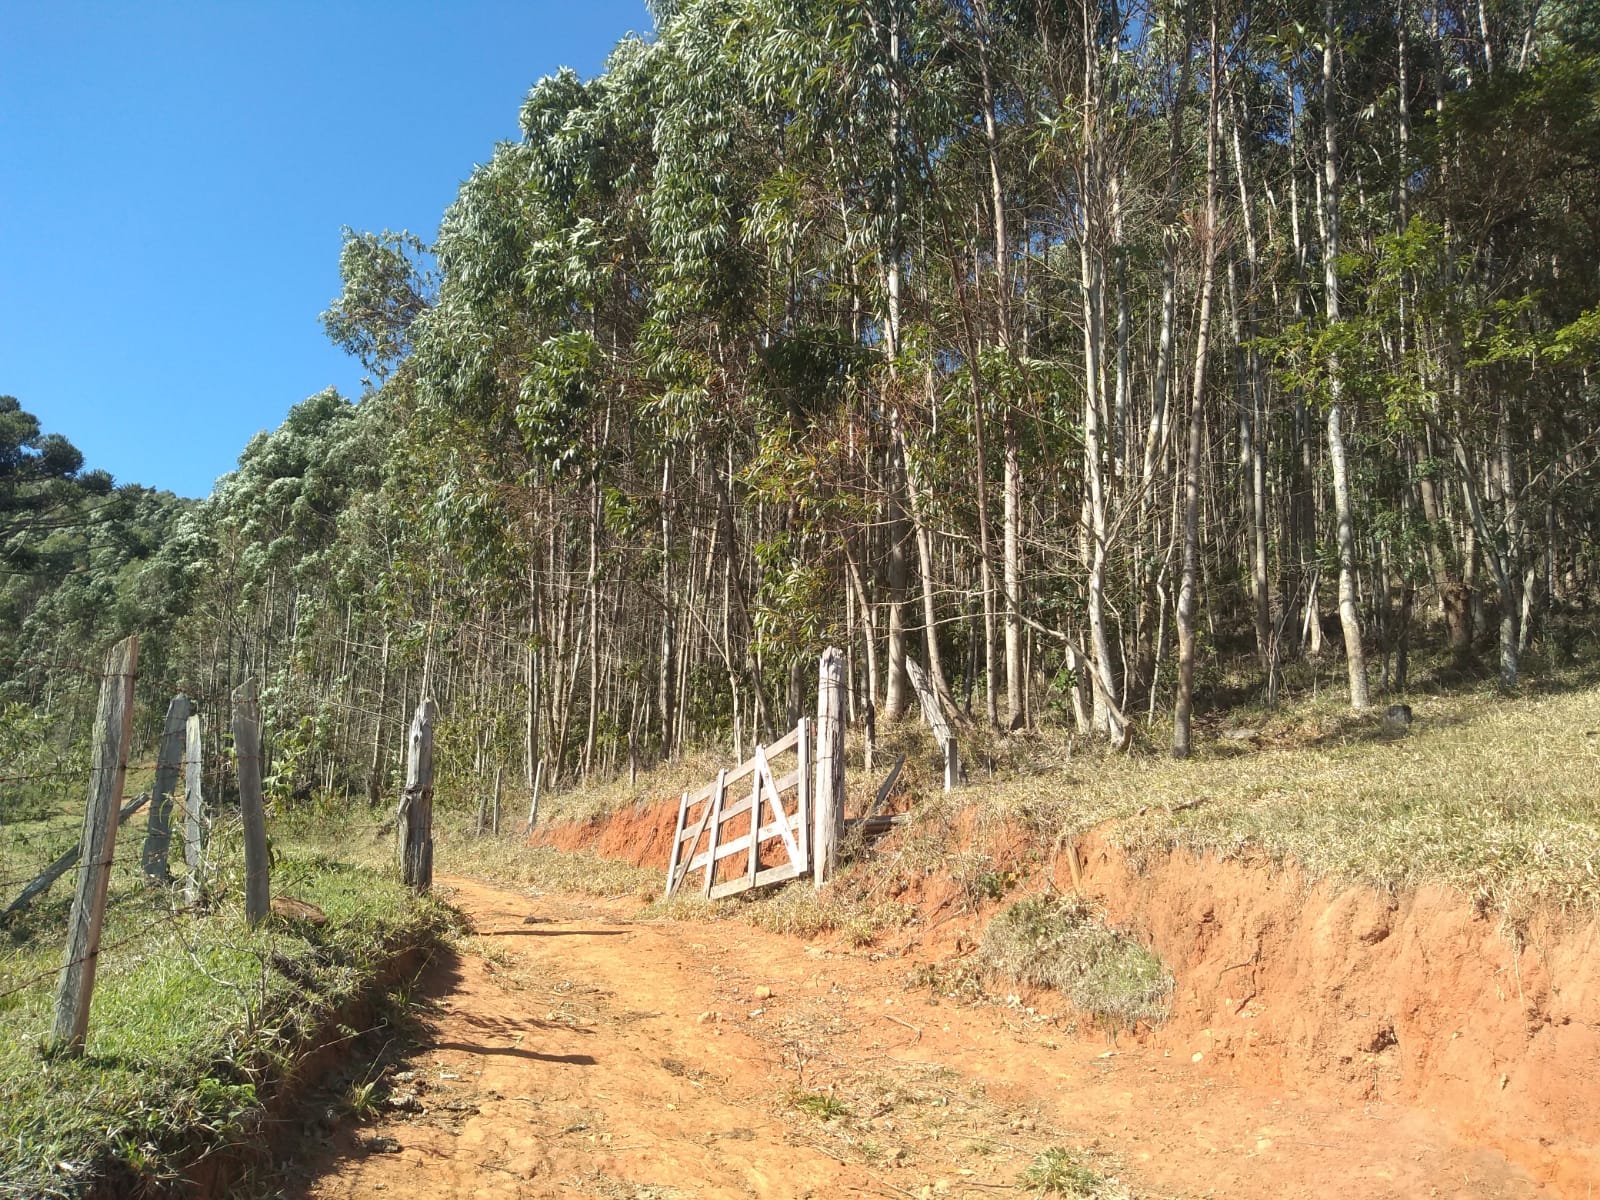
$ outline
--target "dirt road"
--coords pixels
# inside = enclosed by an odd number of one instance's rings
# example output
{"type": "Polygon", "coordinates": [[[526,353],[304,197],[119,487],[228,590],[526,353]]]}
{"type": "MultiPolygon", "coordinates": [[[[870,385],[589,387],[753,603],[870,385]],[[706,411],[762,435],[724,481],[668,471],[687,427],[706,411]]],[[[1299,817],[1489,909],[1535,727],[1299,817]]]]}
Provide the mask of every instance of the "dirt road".
{"type": "Polygon", "coordinates": [[[986,1197],[1039,1194],[1018,1180],[1048,1147],[1063,1147],[1110,1182],[1105,1196],[1289,1198],[1531,1197],[1548,1194],[1502,1157],[1461,1144],[1420,1112],[1375,1103],[1353,1111],[1304,1095],[1243,1088],[1183,1056],[1072,1034],[1063,1023],[1015,1007],[959,1005],[909,981],[913,962],[766,934],[743,923],[642,922],[635,903],[520,894],[451,878],[440,886],[472,919],[478,936],[433,966],[420,987],[430,1004],[422,1046],[390,1081],[390,1111],[364,1124],[347,1122],[302,1157],[296,1197],[601,1197],[625,1200],[772,1197],[986,1197]]]}

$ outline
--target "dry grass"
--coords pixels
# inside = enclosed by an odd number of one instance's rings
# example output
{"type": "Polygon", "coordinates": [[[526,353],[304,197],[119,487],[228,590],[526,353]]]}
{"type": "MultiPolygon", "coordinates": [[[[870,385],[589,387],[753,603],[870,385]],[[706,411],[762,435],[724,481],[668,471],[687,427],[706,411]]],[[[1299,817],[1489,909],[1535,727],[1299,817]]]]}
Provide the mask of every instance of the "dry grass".
{"type": "MultiPolygon", "coordinates": [[[[947,796],[940,791],[941,759],[927,730],[909,722],[883,731],[872,776],[863,771],[859,733],[850,735],[849,812],[861,812],[899,753],[907,756],[903,777],[917,820],[869,855],[847,841],[848,867],[825,901],[798,887],[713,907],[749,917],[766,928],[804,935],[839,929],[862,941],[905,919],[893,902],[908,880],[955,877],[969,911],[1001,896],[1066,838],[1099,827],[1137,862],[1179,849],[1297,865],[1308,875],[1403,890],[1435,882],[1459,889],[1483,908],[1516,920],[1540,906],[1581,915],[1600,910],[1600,793],[1592,785],[1600,750],[1600,689],[1591,673],[1556,675],[1509,699],[1478,683],[1449,694],[1407,696],[1417,719],[1408,735],[1386,735],[1379,714],[1351,714],[1323,670],[1322,686],[1271,712],[1242,706],[1197,721],[1195,756],[1183,763],[1167,757],[1168,727],[1146,728],[1132,754],[1118,754],[1059,729],[999,736],[972,725],[960,732],[969,785],[947,796]],[[1017,854],[1017,830],[1032,833],[1032,850],[1017,854]]],[[[439,863],[499,879],[604,894],[654,894],[660,873],[613,867],[594,857],[531,851],[516,838],[473,840],[464,814],[443,816],[439,863]]],[[[541,821],[583,819],[702,783],[732,756],[712,748],[667,768],[550,797],[541,803],[541,821]]]]}
{"type": "Polygon", "coordinates": [[[1122,1200],[1130,1194],[1113,1180],[1103,1175],[1087,1163],[1084,1155],[1060,1146],[1052,1146],[1038,1154],[1019,1177],[1019,1185],[1039,1195],[1055,1195],[1067,1197],[1071,1200],[1122,1200]]]}
{"type": "Polygon", "coordinates": [[[944,868],[953,830],[967,829],[966,853],[980,852],[1006,827],[1031,829],[1043,849],[1099,826],[1136,861],[1178,849],[1296,864],[1311,878],[1332,878],[1397,890],[1437,883],[1460,889],[1484,909],[1516,918],[1540,907],[1580,914],[1600,911],[1600,794],[1593,781],[1600,754],[1600,689],[1591,685],[1526,697],[1448,696],[1411,698],[1416,721],[1407,735],[1386,735],[1377,713],[1357,717],[1331,698],[1284,707],[1274,714],[1238,713],[1227,729],[1254,729],[1251,739],[1226,739],[1215,726],[1190,760],[1181,763],[1148,748],[1126,755],[1072,745],[1065,734],[1014,735],[993,776],[975,769],[972,787],[947,796],[932,792],[917,808],[918,822],[905,839],[904,866],[928,872],[944,868]]]}
{"type": "Polygon", "coordinates": [[[981,961],[991,971],[1015,982],[1052,988],[1063,994],[1079,1012],[1114,1026],[1131,1027],[1139,1023],[1160,1024],[1168,1017],[1174,980],[1157,956],[1134,939],[1107,926],[1099,912],[1081,898],[1033,895],[999,912],[985,929],[980,946],[981,961]]]}
{"type": "MultiPolygon", "coordinates": [[[[436,808],[434,829],[436,873],[482,878],[498,884],[603,897],[636,896],[644,900],[660,894],[662,873],[582,851],[567,852],[528,845],[519,830],[477,836],[474,817],[460,811],[436,808]]],[[[302,843],[319,845],[325,852],[375,870],[386,871],[393,869],[395,846],[393,830],[380,822],[352,836],[326,811],[303,811],[280,818],[275,828],[288,830],[302,843]]]]}

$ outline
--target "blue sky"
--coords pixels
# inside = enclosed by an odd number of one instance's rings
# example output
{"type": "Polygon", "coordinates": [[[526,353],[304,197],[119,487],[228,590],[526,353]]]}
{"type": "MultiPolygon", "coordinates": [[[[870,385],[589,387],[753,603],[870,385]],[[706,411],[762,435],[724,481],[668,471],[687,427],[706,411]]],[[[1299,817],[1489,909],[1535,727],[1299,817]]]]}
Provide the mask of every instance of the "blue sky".
{"type": "Polygon", "coordinates": [[[499,140],[516,137],[519,102],[536,79],[564,65],[593,75],[620,35],[652,27],[643,0],[484,2],[290,2],[90,3],[0,0],[0,387],[117,478],[200,497],[258,430],[275,427],[294,403],[330,385],[357,396],[361,370],[325,341],[317,317],[337,291],[340,227],[408,229],[430,240],[459,183],[499,140]]]}

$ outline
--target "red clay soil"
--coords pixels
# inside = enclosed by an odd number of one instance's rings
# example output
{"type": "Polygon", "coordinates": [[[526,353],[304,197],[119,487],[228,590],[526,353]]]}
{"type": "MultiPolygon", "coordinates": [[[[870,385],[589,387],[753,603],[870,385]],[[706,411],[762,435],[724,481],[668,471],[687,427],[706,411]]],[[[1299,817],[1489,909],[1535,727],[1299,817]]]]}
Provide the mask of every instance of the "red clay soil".
{"type": "MultiPolygon", "coordinates": [[[[1422,1109],[1471,1144],[1503,1154],[1560,1194],[1589,1199],[1600,1184],[1600,923],[1571,929],[1554,920],[1535,920],[1515,947],[1494,916],[1481,914],[1460,892],[1435,887],[1396,897],[1367,888],[1308,884],[1297,870],[1178,853],[1134,867],[1101,836],[1089,836],[1079,850],[1084,891],[1103,903],[1112,922],[1136,933],[1159,953],[1177,978],[1172,1019],[1144,1044],[1188,1062],[1209,1078],[1316,1094],[1342,1106],[1403,1105],[1422,1109]]],[[[664,870],[676,817],[676,801],[624,811],[608,820],[544,831],[543,844],[579,848],[664,870]]],[[[931,918],[915,949],[919,958],[943,959],[969,950],[986,914],[953,918],[953,888],[929,879],[904,896],[931,918]]],[[[1064,852],[1053,866],[1055,887],[1072,886],[1064,852]]],[[[1010,839],[1020,864],[1025,844],[1020,833],[1010,839]]]]}
{"type": "MultiPolygon", "coordinates": [[[[1202,1054],[1216,1076],[1321,1092],[1351,1105],[1377,1103],[1422,1106],[1476,1145],[1496,1148],[1566,1195],[1588,1197],[1600,1180],[1600,924],[1571,929],[1551,920],[1534,921],[1517,950],[1495,917],[1482,915],[1459,892],[1434,886],[1396,897],[1366,888],[1307,883],[1298,872],[1181,853],[1153,861],[1138,873],[1102,838],[1090,838],[1082,856],[1085,889],[1104,902],[1113,919],[1138,932],[1164,959],[1178,979],[1173,1016],[1155,1043],[1202,1054]]],[[[1057,865],[1057,886],[1068,886],[1065,863],[1057,865]]]]}
{"type": "Polygon", "coordinates": [[[1494,1149],[1468,1145],[1422,1111],[1377,1099],[1354,1106],[1298,1090],[1245,1083],[1159,1047],[1078,1037],[1021,1007],[954,1005],[907,981],[907,961],[764,933],[743,922],[641,921],[637,902],[514,893],[463,880],[440,880],[481,937],[437,961],[419,990],[431,1002],[420,1046],[387,1083],[390,1112],[369,1124],[345,1123],[321,1142],[303,1145],[284,1194],[302,1200],[346,1198],[595,1197],[648,1200],[871,1196],[892,1200],[1039,1194],[1018,1177],[1045,1147],[1071,1146],[1120,1186],[1106,1195],[1267,1200],[1291,1197],[1385,1200],[1430,1196],[1508,1199],[1555,1195],[1494,1149]]]}
{"type": "MultiPolygon", "coordinates": [[[[637,866],[658,867],[665,876],[680,800],[672,799],[653,803],[641,803],[609,815],[582,822],[567,822],[542,828],[531,835],[531,844],[565,850],[587,849],[604,857],[627,862],[637,866]]],[[[738,836],[730,821],[727,837],[738,836]]]]}

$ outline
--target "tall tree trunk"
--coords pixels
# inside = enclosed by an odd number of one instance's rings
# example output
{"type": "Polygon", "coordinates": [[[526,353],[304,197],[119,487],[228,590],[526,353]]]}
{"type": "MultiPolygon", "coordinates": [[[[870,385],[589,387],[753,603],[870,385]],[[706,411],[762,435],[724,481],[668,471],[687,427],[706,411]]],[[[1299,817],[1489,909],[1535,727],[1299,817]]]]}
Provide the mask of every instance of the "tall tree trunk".
{"type": "Polygon", "coordinates": [[[1207,129],[1206,204],[1200,303],[1191,391],[1184,497],[1183,536],[1183,569],[1176,619],[1179,648],[1179,671],[1172,750],[1174,757],[1185,758],[1190,754],[1194,666],[1196,646],[1195,621],[1200,556],[1199,533],[1200,491],[1202,459],[1203,407],[1217,247],[1216,226],[1218,211],[1217,181],[1218,71],[1217,16],[1213,6],[1210,33],[1210,80],[1207,129]]]}
{"type": "MultiPolygon", "coordinates": [[[[1355,534],[1350,482],[1341,403],[1342,385],[1338,355],[1330,353],[1328,367],[1331,402],[1327,417],[1327,437],[1335,505],[1339,574],[1338,599],[1348,667],[1350,707],[1358,712],[1370,706],[1365,657],[1356,598],[1355,534]]],[[[1324,189],[1325,221],[1324,272],[1327,322],[1331,328],[1340,322],[1338,258],[1339,252],[1339,174],[1337,157],[1335,87],[1335,16],[1333,0],[1324,0],[1325,34],[1322,71],[1324,103],[1324,189]]]]}

